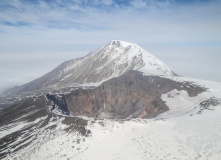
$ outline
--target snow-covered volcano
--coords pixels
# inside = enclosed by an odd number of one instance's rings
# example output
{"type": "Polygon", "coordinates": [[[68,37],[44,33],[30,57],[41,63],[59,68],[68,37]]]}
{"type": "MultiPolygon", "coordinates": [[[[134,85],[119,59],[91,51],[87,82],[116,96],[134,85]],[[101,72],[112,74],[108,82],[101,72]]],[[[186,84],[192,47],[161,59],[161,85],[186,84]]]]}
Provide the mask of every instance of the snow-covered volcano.
{"type": "Polygon", "coordinates": [[[135,44],[123,41],[113,40],[105,46],[98,50],[90,53],[84,57],[72,60],[66,61],[50,72],[37,79],[33,81],[18,87],[12,89],[8,91],[9,94],[23,92],[39,90],[43,89],[56,88],[62,88],[66,87],[75,86],[78,84],[94,84],[92,85],[98,84],[114,77],[117,77],[130,70],[139,70],[148,74],[159,75],[165,75],[172,76],[176,75],[170,68],[154,56],[137,45],[135,44]]]}
{"type": "Polygon", "coordinates": [[[12,89],[11,93],[18,94],[19,103],[15,103],[11,97],[5,99],[15,104],[0,111],[0,159],[65,159],[74,159],[78,160],[99,159],[116,160],[129,159],[138,160],[142,159],[155,160],[166,160],[175,159],[184,160],[188,159],[209,160],[220,160],[221,154],[221,130],[220,126],[221,120],[221,84],[176,76],[172,70],[155,57],[135,44],[121,41],[111,41],[108,45],[82,58],[65,62],[52,71],[42,77],[22,86],[12,89]],[[84,87],[93,84],[97,87],[84,87]],[[64,88],[69,92],[63,92],[64,88]],[[19,99],[23,96],[23,100],[19,99]]]}

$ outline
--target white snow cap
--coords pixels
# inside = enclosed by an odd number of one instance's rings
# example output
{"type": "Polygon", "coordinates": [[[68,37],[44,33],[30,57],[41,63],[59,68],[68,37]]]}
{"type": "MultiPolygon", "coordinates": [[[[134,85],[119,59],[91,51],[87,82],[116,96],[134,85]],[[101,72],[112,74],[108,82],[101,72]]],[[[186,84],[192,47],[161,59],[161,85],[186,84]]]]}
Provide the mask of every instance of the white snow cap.
{"type": "Polygon", "coordinates": [[[138,70],[147,74],[160,75],[167,75],[172,76],[176,75],[177,77],[177,74],[172,71],[170,67],[169,67],[153,55],[136,44],[134,43],[118,40],[113,40],[109,42],[107,46],[106,46],[103,48],[108,48],[110,50],[114,48],[114,51],[119,51],[117,52],[111,52],[111,55],[115,57],[119,56],[121,60],[122,59],[129,60],[133,60],[134,57],[140,57],[140,58],[142,61],[142,67],[134,68],[134,70],[138,70]]]}

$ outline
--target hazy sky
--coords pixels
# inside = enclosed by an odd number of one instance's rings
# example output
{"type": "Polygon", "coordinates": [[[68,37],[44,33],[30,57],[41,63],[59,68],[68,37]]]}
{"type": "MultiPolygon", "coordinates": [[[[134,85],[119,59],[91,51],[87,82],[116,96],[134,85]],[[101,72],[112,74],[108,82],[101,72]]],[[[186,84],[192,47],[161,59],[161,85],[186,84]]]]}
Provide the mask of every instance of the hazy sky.
{"type": "Polygon", "coordinates": [[[101,0],[0,0],[0,90],[5,87],[22,84],[34,79],[48,72],[64,61],[86,55],[89,51],[94,51],[105,45],[111,40],[117,39],[136,43],[163,61],[178,73],[184,76],[217,81],[221,82],[221,0],[101,0]]]}

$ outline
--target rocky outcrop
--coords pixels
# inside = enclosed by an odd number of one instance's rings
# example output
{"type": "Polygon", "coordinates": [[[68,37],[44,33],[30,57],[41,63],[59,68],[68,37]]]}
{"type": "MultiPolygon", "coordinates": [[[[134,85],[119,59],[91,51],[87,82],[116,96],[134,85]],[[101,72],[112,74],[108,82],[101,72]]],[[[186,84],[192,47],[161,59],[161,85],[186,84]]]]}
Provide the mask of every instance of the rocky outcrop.
{"type": "Polygon", "coordinates": [[[213,107],[221,105],[221,99],[220,98],[212,97],[203,101],[199,104],[200,108],[200,109],[197,113],[197,114],[201,114],[203,110],[207,109],[208,110],[214,110],[214,108],[213,107]]]}
{"type": "Polygon", "coordinates": [[[52,104],[53,108],[52,106],[51,111],[55,110],[53,109],[59,110],[61,114],[65,115],[69,115],[70,114],[68,109],[67,106],[66,102],[65,102],[64,98],[57,96],[49,94],[48,95],[47,93],[46,98],[54,103],[52,104]]]}
{"type": "Polygon", "coordinates": [[[105,82],[97,88],[86,90],[80,88],[71,93],[64,96],[65,100],[67,104],[68,108],[72,114],[79,115],[79,114],[96,117],[103,118],[115,118],[119,119],[132,118],[151,118],[156,116],[168,110],[169,109],[161,98],[160,99],[161,95],[169,92],[174,89],[181,90],[185,90],[192,97],[206,90],[206,89],[188,82],[177,82],[170,79],[165,78],[158,76],[145,76],[142,72],[136,71],[129,71],[119,77],[114,78],[105,82]]]}

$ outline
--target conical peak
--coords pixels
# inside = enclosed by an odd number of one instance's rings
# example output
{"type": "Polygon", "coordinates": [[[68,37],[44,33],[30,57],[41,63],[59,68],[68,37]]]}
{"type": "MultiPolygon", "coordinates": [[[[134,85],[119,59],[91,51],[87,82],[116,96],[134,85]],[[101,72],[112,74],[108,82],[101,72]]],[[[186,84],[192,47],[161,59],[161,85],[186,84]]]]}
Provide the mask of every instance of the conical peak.
{"type": "Polygon", "coordinates": [[[15,90],[26,91],[31,91],[44,88],[46,87],[51,88],[55,87],[73,86],[77,84],[85,85],[92,84],[99,84],[112,78],[117,77],[130,70],[137,70],[142,72],[146,74],[155,75],[165,75],[171,76],[176,75],[171,69],[158,59],[150,53],[133,43],[117,40],[111,40],[107,45],[92,53],[84,57],[68,61],[63,63],[52,71],[37,79],[29,83],[22,86],[15,90]]]}

